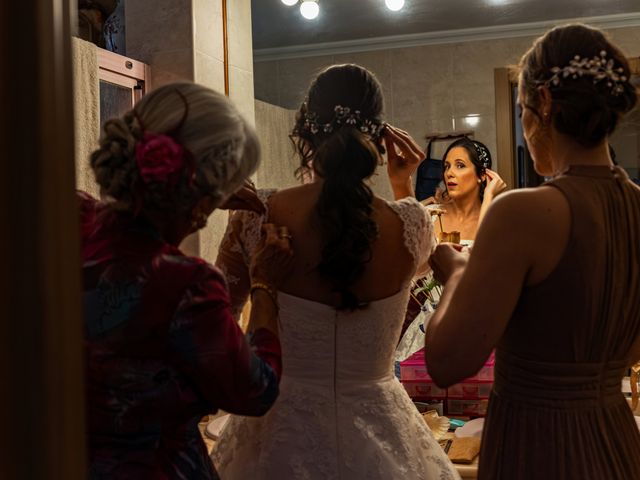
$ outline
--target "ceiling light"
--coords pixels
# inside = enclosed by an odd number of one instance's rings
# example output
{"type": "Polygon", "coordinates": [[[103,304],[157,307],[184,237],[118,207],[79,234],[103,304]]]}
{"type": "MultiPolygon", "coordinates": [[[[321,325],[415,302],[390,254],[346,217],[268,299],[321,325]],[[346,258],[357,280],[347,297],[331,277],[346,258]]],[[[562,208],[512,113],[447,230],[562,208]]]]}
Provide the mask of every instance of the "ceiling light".
{"type": "Polygon", "coordinates": [[[319,12],[319,6],[316,0],[305,0],[300,4],[300,9],[301,15],[305,18],[310,20],[314,19],[318,16],[319,12]]]}
{"type": "Polygon", "coordinates": [[[403,8],[405,1],[406,0],[385,0],[385,3],[388,9],[394,11],[398,11],[403,8]]]}
{"type": "Polygon", "coordinates": [[[298,1],[299,0],[281,0],[283,4],[288,5],[286,6],[291,6],[295,5],[298,1]]]}

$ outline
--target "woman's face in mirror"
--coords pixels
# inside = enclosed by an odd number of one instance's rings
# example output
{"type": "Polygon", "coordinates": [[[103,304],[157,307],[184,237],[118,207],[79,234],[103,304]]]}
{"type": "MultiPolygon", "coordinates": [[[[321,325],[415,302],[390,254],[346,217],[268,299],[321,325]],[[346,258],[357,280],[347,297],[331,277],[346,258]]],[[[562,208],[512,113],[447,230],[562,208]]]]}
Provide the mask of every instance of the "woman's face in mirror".
{"type": "Polygon", "coordinates": [[[449,197],[453,200],[471,195],[476,195],[479,199],[479,179],[476,173],[476,169],[468,154],[467,150],[463,147],[454,147],[448,153],[444,161],[444,173],[443,177],[449,197]]]}

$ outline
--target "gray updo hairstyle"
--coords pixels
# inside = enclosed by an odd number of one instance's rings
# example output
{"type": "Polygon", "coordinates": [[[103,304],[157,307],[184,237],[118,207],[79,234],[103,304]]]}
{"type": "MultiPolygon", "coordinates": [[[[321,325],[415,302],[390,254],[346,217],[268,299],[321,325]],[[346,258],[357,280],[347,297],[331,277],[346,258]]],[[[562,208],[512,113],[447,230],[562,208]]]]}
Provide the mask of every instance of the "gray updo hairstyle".
{"type": "Polygon", "coordinates": [[[203,86],[188,82],[180,82],[163,86],[144,96],[133,109],[122,117],[109,120],[104,124],[99,147],[91,156],[91,165],[102,194],[118,208],[124,210],[161,211],[167,214],[186,214],[203,196],[211,196],[217,207],[242,185],[243,181],[256,170],[259,160],[259,143],[254,130],[225,96],[203,86]],[[145,132],[170,135],[192,155],[195,180],[190,182],[189,173],[185,171],[175,188],[169,189],[162,183],[142,183],[135,156],[136,145],[145,132]]]}

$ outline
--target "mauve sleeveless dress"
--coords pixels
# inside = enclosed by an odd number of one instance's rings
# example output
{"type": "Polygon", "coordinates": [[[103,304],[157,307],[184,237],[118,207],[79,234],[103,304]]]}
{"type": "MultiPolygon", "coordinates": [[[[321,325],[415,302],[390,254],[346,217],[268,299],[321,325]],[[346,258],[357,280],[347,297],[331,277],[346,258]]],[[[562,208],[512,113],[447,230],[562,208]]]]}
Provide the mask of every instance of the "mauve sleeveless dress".
{"type": "Polygon", "coordinates": [[[640,190],[621,168],[575,166],[548,184],[562,192],[568,201],[571,212],[570,237],[565,251],[555,270],[540,284],[524,289],[508,326],[496,350],[495,382],[489,405],[483,436],[478,479],[611,480],[640,479],[640,435],[631,411],[621,391],[621,380],[627,368],[638,359],[631,357],[631,348],[640,334],[640,190]]]}

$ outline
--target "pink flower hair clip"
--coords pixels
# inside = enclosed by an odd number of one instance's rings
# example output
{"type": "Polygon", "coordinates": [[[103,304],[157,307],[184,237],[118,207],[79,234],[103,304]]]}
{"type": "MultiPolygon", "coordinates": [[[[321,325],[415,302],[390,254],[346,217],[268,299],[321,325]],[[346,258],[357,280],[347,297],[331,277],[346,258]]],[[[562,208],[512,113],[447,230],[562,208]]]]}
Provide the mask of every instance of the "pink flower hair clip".
{"type": "Polygon", "coordinates": [[[175,136],[183,126],[188,114],[189,107],[186,98],[180,91],[176,90],[177,94],[181,97],[185,105],[183,116],[177,126],[165,134],[150,132],[146,132],[140,117],[134,112],[143,133],[142,139],[137,142],[135,149],[135,157],[141,179],[143,184],[156,183],[162,183],[167,185],[171,191],[176,187],[185,169],[189,169],[188,175],[189,187],[193,184],[195,172],[192,154],[176,140],[175,136]]]}
{"type": "Polygon", "coordinates": [[[145,132],[143,137],[136,145],[135,152],[135,156],[142,182],[146,184],[157,182],[166,184],[171,188],[175,188],[179,181],[182,173],[189,164],[189,154],[185,148],[169,135],[150,132],[145,132]]]}

